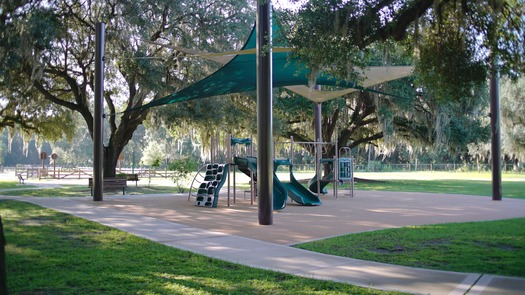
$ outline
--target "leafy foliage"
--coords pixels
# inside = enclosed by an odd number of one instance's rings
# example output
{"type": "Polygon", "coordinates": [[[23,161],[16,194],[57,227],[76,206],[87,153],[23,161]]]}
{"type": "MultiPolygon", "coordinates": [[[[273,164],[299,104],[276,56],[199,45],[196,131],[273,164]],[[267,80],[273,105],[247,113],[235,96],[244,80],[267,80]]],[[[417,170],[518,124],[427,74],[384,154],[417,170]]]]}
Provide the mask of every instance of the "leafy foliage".
{"type": "Polygon", "coordinates": [[[184,188],[183,186],[186,179],[192,172],[196,171],[198,167],[196,162],[189,158],[180,158],[182,159],[177,159],[169,163],[168,168],[169,170],[174,171],[173,180],[179,192],[184,192],[184,188]]]}
{"type": "MultiPolygon", "coordinates": [[[[497,64],[502,74],[514,77],[524,74],[523,43],[525,37],[523,13],[525,5],[522,1],[454,1],[450,0],[382,1],[333,1],[310,1],[302,3],[298,9],[285,9],[277,14],[296,56],[305,61],[314,74],[318,70],[329,72],[343,79],[356,78],[358,68],[374,65],[397,65],[414,63],[416,67],[413,77],[376,86],[380,90],[398,95],[392,96],[359,93],[346,96],[346,108],[333,109],[332,113],[324,113],[323,126],[327,132],[323,136],[325,141],[333,141],[331,130],[339,130],[337,137],[338,146],[354,146],[365,143],[377,144],[387,154],[401,144],[407,146],[410,150],[445,149],[455,156],[466,155],[468,145],[486,140],[489,134],[484,115],[488,101],[486,81],[490,67],[494,64],[493,57],[497,57],[497,64]],[[338,127],[326,129],[327,124],[338,127]]],[[[293,128],[294,137],[312,139],[312,125],[303,120],[303,131],[293,128]]],[[[301,125],[294,120],[295,127],[301,125]]]]}
{"type": "Polygon", "coordinates": [[[516,82],[506,81],[502,84],[501,93],[502,140],[502,146],[504,153],[513,159],[521,159],[522,162],[525,157],[525,120],[523,116],[525,112],[525,79],[521,78],[516,82]]]}
{"type": "Polygon", "coordinates": [[[113,176],[119,156],[139,125],[143,123],[150,111],[130,110],[185,86],[213,70],[208,63],[188,58],[180,48],[187,48],[211,51],[230,49],[238,43],[240,33],[249,29],[250,17],[248,1],[187,1],[183,3],[171,1],[92,1],[88,4],[75,0],[65,0],[2,2],[0,9],[1,30],[0,41],[0,83],[1,115],[0,126],[18,128],[56,141],[64,134],[71,138],[76,129],[62,126],[74,126],[72,112],[76,112],[81,115],[92,136],[93,132],[92,98],[94,91],[94,74],[95,24],[102,21],[106,23],[105,61],[105,90],[106,122],[109,126],[108,139],[105,144],[105,175],[113,176]]]}
{"type": "Polygon", "coordinates": [[[143,153],[143,157],[141,160],[142,163],[153,167],[159,167],[163,161],[167,156],[164,151],[164,147],[161,143],[153,141],[150,141],[146,147],[143,153]]]}
{"type": "Polygon", "coordinates": [[[472,89],[485,84],[488,77],[486,68],[480,60],[476,60],[475,44],[468,44],[463,35],[453,29],[444,29],[439,39],[433,38],[431,31],[424,40],[419,43],[419,47],[420,53],[417,65],[418,80],[417,83],[424,85],[424,89],[432,93],[438,101],[458,101],[472,97],[471,96],[472,89]]]}

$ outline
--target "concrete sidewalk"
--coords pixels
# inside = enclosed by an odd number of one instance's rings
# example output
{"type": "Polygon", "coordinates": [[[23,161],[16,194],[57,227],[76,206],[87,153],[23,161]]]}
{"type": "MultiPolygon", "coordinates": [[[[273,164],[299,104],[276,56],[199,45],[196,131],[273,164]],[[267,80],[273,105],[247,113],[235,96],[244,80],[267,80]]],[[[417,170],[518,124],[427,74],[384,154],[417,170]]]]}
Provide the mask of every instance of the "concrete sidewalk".
{"type": "MultiPolygon", "coordinates": [[[[111,202],[93,202],[85,198],[34,198],[0,197],[4,199],[17,199],[80,217],[131,233],[138,236],[174,247],[217,258],[259,268],[270,269],[291,274],[313,278],[343,282],[361,286],[387,290],[394,290],[417,294],[525,294],[525,279],[478,274],[438,271],[390,265],[316,253],[294,248],[288,246],[213,230],[198,228],[160,218],[120,209],[118,205],[111,206],[111,202]]],[[[144,200],[147,196],[137,196],[129,199],[144,200]]],[[[154,206],[149,199],[150,206],[154,206]]]]}

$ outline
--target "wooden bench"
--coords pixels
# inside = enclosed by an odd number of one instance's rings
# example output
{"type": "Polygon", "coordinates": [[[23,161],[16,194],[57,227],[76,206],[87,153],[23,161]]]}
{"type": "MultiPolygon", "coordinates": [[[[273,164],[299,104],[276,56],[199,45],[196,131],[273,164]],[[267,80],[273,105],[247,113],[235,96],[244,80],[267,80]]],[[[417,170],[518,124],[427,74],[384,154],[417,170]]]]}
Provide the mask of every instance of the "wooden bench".
{"type": "Polygon", "coordinates": [[[26,180],[21,173],[16,175],[18,176],[18,179],[20,184],[24,184],[25,179],[26,180]]]}
{"type": "Polygon", "coordinates": [[[136,185],[136,187],[139,180],[138,175],[139,174],[127,174],[126,177],[127,181],[135,181],[136,185]]]}
{"type": "MultiPolygon", "coordinates": [[[[104,178],[103,181],[103,188],[104,190],[108,189],[122,189],[123,193],[124,196],[125,194],[125,190],[127,186],[127,179],[125,178],[104,178]]],[[[93,178],[89,178],[89,186],[91,189],[91,195],[93,195],[93,178]]]]}

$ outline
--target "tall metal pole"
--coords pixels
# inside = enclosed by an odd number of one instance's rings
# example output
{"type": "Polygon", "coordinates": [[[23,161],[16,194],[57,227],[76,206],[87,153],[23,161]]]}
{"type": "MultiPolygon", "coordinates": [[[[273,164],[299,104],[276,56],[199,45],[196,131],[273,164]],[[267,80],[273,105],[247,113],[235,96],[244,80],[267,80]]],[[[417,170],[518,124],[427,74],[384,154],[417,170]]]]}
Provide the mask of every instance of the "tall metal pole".
{"type": "Polygon", "coordinates": [[[497,63],[495,57],[493,59],[490,76],[490,95],[491,141],[492,171],[492,200],[497,201],[502,200],[501,177],[501,143],[500,120],[500,100],[499,77],[499,73],[497,67],[497,63]]]}
{"type": "Polygon", "coordinates": [[[103,100],[104,84],[104,59],[105,27],[104,23],[96,23],[96,29],[95,44],[96,48],[95,53],[95,86],[93,135],[94,149],[93,176],[93,201],[103,201],[103,156],[104,152],[103,147],[103,116],[104,104],[103,100]]]}
{"type": "MultiPolygon", "coordinates": [[[[316,164],[315,164],[317,183],[317,195],[319,196],[321,192],[320,185],[320,181],[322,177],[322,169],[321,165],[322,151],[321,143],[322,144],[322,103],[315,103],[314,108],[315,132],[315,140],[316,144],[315,147],[315,158],[316,164]]],[[[321,90],[320,85],[316,85],[315,88],[317,90],[321,90]]]]}
{"type": "Polygon", "coordinates": [[[320,103],[315,103],[314,109],[315,125],[315,138],[317,142],[319,140],[322,141],[322,104],[320,103]]]}
{"type": "Polygon", "coordinates": [[[257,122],[258,129],[257,136],[259,147],[257,151],[258,161],[257,181],[259,198],[258,205],[258,219],[260,225],[273,225],[273,155],[272,157],[273,129],[272,106],[273,101],[272,90],[273,86],[272,79],[272,51],[271,47],[272,43],[271,16],[271,0],[258,0],[256,23],[257,37],[257,122]]]}

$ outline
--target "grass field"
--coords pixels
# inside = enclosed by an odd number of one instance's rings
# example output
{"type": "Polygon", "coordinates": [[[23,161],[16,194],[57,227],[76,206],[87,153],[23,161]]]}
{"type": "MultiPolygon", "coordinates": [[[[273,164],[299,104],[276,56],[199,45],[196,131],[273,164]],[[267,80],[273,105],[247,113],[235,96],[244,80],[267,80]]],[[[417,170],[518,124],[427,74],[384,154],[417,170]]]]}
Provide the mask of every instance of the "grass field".
{"type": "MultiPolygon", "coordinates": [[[[436,193],[455,194],[462,194],[471,195],[492,196],[492,181],[461,179],[431,180],[420,180],[398,179],[392,180],[381,180],[374,182],[357,182],[354,189],[365,190],[395,191],[436,193]]],[[[502,181],[502,195],[506,198],[516,198],[525,199],[525,181],[502,181]]],[[[347,186],[343,186],[345,189],[347,186]]]]}
{"type": "MultiPolygon", "coordinates": [[[[81,197],[90,196],[91,192],[89,187],[81,185],[70,185],[66,184],[56,188],[35,189],[35,187],[28,186],[15,190],[0,192],[4,195],[17,196],[46,197],[81,197]]],[[[141,186],[137,187],[133,186],[128,186],[126,189],[126,194],[132,195],[147,194],[152,194],[175,193],[176,191],[174,187],[164,186],[141,186]]],[[[112,193],[122,194],[122,189],[116,189],[112,193]]],[[[0,182],[0,188],[1,186],[2,182],[0,182]]]]}
{"type": "Polygon", "coordinates": [[[334,255],[407,266],[462,272],[484,273],[511,276],[525,277],[525,218],[496,221],[442,224],[434,225],[414,226],[396,229],[391,229],[347,235],[298,245],[302,249],[334,255]]]}
{"type": "MultiPolygon", "coordinates": [[[[373,173],[362,172],[356,174],[355,190],[369,190],[409,192],[419,192],[474,195],[487,196],[492,196],[492,185],[491,174],[486,172],[482,173],[472,172],[417,172],[373,173]]],[[[525,174],[511,173],[506,173],[502,175],[502,194],[504,198],[516,198],[525,199],[525,174]]],[[[339,189],[345,189],[349,188],[349,183],[344,183],[339,189]]],[[[327,188],[333,187],[328,184],[327,188]]]]}
{"type": "MultiPolygon", "coordinates": [[[[355,188],[359,190],[373,190],[419,192],[492,196],[491,174],[487,172],[386,172],[379,173],[359,172],[354,175],[358,178],[355,188]]],[[[90,196],[90,189],[85,185],[68,185],[66,181],[56,180],[55,183],[61,184],[61,188],[52,188],[36,190],[30,185],[19,185],[17,181],[0,180],[0,191],[7,190],[1,193],[5,195],[22,196],[44,196],[48,197],[59,196],[90,196]],[[17,190],[8,190],[16,188],[17,190]]],[[[519,173],[502,173],[502,190],[503,198],[525,198],[525,174],[519,173]]],[[[127,194],[142,194],[175,193],[178,191],[172,186],[167,183],[149,185],[147,180],[142,180],[138,186],[128,185],[127,194]]],[[[248,178],[237,172],[237,189],[249,189],[248,178]]],[[[305,183],[313,176],[313,172],[296,172],[294,176],[298,179],[303,179],[305,183]]],[[[279,173],[279,177],[287,180],[287,173],[279,173]]],[[[341,188],[346,190],[349,186],[346,182],[341,188]]],[[[331,189],[331,183],[326,187],[331,189]]]]}
{"type": "Polygon", "coordinates": [[[0,209],[7,242],[6,251],[8,288],[11,294],[265,294],[401,294],[352,286],[347,284],[309,279],[266,270],[257,269],[206,257],[177,249],[143,239],[133,235],[76,217],[22,202],[14,201],[0,201],[0,209]]]}

